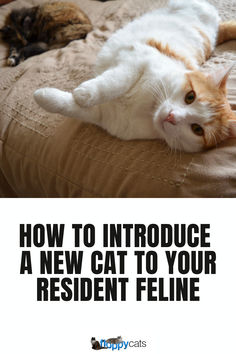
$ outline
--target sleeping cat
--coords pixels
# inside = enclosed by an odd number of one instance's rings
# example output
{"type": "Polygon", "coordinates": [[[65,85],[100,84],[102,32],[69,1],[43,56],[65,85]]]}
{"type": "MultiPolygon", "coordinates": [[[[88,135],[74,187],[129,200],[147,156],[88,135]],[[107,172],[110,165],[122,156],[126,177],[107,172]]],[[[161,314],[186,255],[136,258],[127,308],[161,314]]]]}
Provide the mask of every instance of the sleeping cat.
{"type": "Polygon", "coordinates": [[[111,134],[123,139],[163,139],[173,149],[195,152],[218,145],[222,141],[230,137],[236,137],[236,118],[226,98],[226,83],[231,67],[224,67],[216,68],[214,72],[205,74],[199,70],[200,65],[209,58],[216,45],[231,39],[236,39],[236,21],[221,23],[218,13],[214,7],[204,0],[170,0],[167,7],[150,12],[135,20],[116,32],[105,44],[97,58],[96,69],[96,77],[79,85],[72,93],[66,92],[53,88],[43,88],[36,91],[34,95],[35,99],[39,105],[48,111],[79,119],[86,122],[93,123],[105,129],[111,134]]]}
{"type": "MultiPolygon", "coordinates": [[[[97,341],[95,337],[92,337],[91,339],[92,349],[99,350],[104,349],[108,349],[107,347],[101,346],[101,344],[97,341]]],[[[123,341],[121,336],[116,337],[118,338],[110,338],[105,341],[107,343],[115,344],[122,343],[123,341]]]]}
{"type": "Polygon", "coordinates": [[[116,344],[124,342],[123,341],[121,336],[119,336],[115,338],[110,338],[106,340],[106,343],[116,344]]]}
{"type": "Polygon", "coordinates": [[[77,39],[85,38],[88,33],[93,29],[90,21],[86,14],[75,4],[68,2],[52,2],[30,8],[24,8],[17,10],[12,10],[6,19],[4,27],[0,31],[2,34],[2,39],[9,44],[10,47],[9,56],[6,63],[10,66],[14,66],[18,64],[29,57],[42,53],[50,49],[63,47],[71,41],[77,39]]]}

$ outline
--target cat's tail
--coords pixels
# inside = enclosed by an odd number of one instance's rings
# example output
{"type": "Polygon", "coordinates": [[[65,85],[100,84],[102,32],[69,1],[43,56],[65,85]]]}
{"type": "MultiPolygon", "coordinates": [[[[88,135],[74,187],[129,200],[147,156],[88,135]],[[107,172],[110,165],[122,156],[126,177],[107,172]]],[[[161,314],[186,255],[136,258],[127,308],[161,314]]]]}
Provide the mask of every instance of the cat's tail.
{"type": "Polygon", "coordinates": [[[51,113],[58,113],[65,116],[82,120],[83,121],[90,122],[95,124],[99,120],[100,112],[99,107],[97,106],[87,108],[83,108],[78,105],[75,101],[73,97],[72,93],[67,92],[54,88],[40,88],[34,92],[34,98],[38,105],[47,111],[51,113]]]}
{"type": "Polygon", "coordinates": [[[234,20],[230,21],[220,23],[219,28],[217,43],[217,44],[221,44],[227,41],[236,39],[236,21],[234,20]]]}

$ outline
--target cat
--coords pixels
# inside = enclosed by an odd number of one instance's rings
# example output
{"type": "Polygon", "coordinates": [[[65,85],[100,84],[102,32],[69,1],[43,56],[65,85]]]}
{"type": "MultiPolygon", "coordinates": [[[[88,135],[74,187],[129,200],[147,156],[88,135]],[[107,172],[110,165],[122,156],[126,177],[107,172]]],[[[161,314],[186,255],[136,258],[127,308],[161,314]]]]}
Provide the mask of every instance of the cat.
{"type": "Polygon", "coordinates": [[[82,83],[71,93],[52,88],[41,88],[34,93],[35,101],[48,112],[58,113],[100,126],[111,134],[125,140],[136,139],[162,139],[174,150],[182,150],[188,152],[197,152],[217,146],[220,142],[230,137],[236,137],[236,118],[226,98],[226,83],[232,66],[215,68],[214,72],[204,73],[200,71],[200,65],[209,58],[216,45],[232,39],[236,39],[236,21],[220,22],[220,18],[215,8],[205,0],[170,0],[167,6],[146,14],[130,23],[112,35],[103,47],[97,58],[95,78],[82,83]]]}
{"type": "Polygon", "coordinates": [[[124,342],[123,341],[121,336],[116,337],[118,338],[110,338],[106,340],[106,343],[116,344],[124,342]]]}
{"type": "Polygon", "coordinates": [[[96,350],[107,349],[106,347],[102,347],[99,342],[98,340],[97,342],[95,337],[92,337],[91,339],[92,349],[96,350]]]}
{"type": "Polygon", "coordinates": [[[9,44],[10,47],[9,54],[7,61],[7,65],[11,66],[15,66],[29,57],[42,53],[50,49],[63,47],[72,40],[85,38],[88,33],[92,30],[92,25],[86,14],[75,4],[68,2],[52,2],[29,8],[24,8],[17,10],[12,10],[6,19],[4,27],[0,29],[0,33],[2,34],[2,40],[9,44]]]}

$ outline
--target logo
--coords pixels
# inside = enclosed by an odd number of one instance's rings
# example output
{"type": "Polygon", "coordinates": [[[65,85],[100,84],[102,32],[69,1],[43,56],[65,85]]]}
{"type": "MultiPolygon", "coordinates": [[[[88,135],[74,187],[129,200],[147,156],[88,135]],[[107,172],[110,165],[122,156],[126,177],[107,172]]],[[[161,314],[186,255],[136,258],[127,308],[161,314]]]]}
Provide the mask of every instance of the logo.
{"type": "Polygon", "coordinates": [[[104,339],[98,340],[94,337],[91,338],[92,349],[96,350],[107,349],[111,349],[112,351],[117,350],[125,350],[129,348],[143,348],[147,347],[147,345],[146,341],[139,340],[135,340],[127,341],[123,340],[121,336],[119,336],[115,338],[110,338],[106,340],[104,339]]]}

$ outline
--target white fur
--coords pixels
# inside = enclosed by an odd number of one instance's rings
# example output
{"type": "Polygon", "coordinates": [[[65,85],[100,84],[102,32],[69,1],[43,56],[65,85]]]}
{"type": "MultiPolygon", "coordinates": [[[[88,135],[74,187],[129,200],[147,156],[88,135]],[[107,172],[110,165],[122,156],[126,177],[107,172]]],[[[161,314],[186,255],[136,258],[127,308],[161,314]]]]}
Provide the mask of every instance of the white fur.
{"type": "Polygon", "coordinates": [[[15,58],[8,58],[7,61],[7,65],[10,66],[15,66],[16,65],[16,61],[15,58]]]}
{"type": "Polygon", "coordinates": [[[170,0],[168,7],[148,13],[132,22],[112,35],[106,43],[97,57],[96,70],[97,76],[93,79],[83,83],[72,94],[49,88],[38,89],[35,93],[35,98],[39,105],[51,112],[55,112],[99,125],[112,134],[124,139],[164,139],[170,147],[190,151],[199,151],[202,147],[202,138],[193,134],[191,127],[192,123],[202,124],[210,119],[211,113],[204,104],[197,101],[190,105],[185,105],[184,98],[186,94],[183,89],[185,75],[188,71],[183,62],[168,57],[146,43],[151,39],[161,41],[163,45],[168,44],[170,48],[190,61],[193,67],[198,68],[195,51],[200,50],[204,54],[204,41],[196,27],[202,30],[209,37],[212,48],[214,50],[220,18],[214,7],[203,0],[170,0]],[[174,112],[177,122],[176,126],[164,121],[170,111],[174,112]]]}

